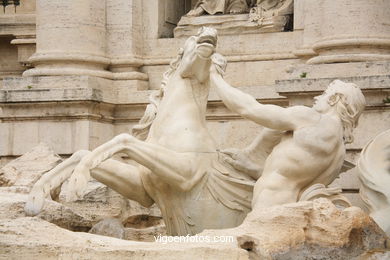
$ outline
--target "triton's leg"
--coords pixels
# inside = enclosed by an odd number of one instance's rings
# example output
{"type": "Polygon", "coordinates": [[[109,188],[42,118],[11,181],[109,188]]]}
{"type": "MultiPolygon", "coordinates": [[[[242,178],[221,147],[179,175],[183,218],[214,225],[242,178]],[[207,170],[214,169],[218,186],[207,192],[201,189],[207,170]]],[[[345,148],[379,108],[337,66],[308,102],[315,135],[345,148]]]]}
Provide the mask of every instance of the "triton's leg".
{"type": "Polygon", "coordinates": [[[76,166],[75,173],[70,180],[75,195],[80,195],[89,176],[89,171],[97,166],[103,161],[117,153],[122,152],[127,154],[134,160],[147,168],[160,177],[164,181],[184,190],[188,190],[203,176],[204,170],[203,166],[200,162],[201,155],[197,155],[194,153],[179,153],[165,148],[158,145],[144,142],[139,140],[128,134],[121,134],[104,144],[100,146],[83,158],[79,165],[76,166]]]}

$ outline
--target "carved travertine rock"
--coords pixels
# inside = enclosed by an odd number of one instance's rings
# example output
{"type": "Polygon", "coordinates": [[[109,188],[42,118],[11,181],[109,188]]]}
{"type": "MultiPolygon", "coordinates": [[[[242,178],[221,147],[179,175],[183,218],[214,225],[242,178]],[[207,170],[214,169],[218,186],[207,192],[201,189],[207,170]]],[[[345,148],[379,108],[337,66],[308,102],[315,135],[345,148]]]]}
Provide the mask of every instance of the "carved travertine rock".
{"type": "Polygon", "coordinates": [[[79,151],[45,175],[33,187],[26,209],[27,213],[33,215],[39,213],[49,192],[58,187],[69,178],[68,199],[73,200],[82,196],[86,185],[91,176],[128,198],[139,202],[148,207],[156,203],[160,209],[167,228],[167,233],[173,235],[195,234],[207,228],[224,228],[238,226],[250,210],[251,197],[254,182],[252,178],[236,171],[219,158],[215,143],[206,126],[205,116],[209,90],[210,64],[216,64],[218,72],[223,73],[226,64],[215,51],[217,40],[216,30],[204,27],[197,35],[189,38],[177,57],[171,64],[171,68],[165,73],[161,89],[151,95],[151,102],[139,124],[134,127],[134,134],[145,142],[127,134],[122,134],[92,151],[79,151]],[[109,158],[118,153],[123,153],[139,164],[135,166],[109,158]]]}
{"type": "MultiPolygon", "coordinates": [[[[42,211],[37,217],[41,218],[58,226],[69,230],[76,231],[88,231],[94,223],[95,221],[86,218],[79,214],[71,208],[56,202],[48,200],[45,205],[44,209],[42,211]]],[[[4,192],[2,187],[0,190],[0,219],[15,219],[25,217],[24,206],[27,200],[28,195],[18,193],[8,192],[6,189],[4,192]]]]}
{"type": "Polygon", "coordinates": [[[359,172],[359,176],[361,183],[360,195],[370,211],[370,215],[386,233],[390,236],[390,129],[377,136],[365,146],[361,153],[358,165],[359,172]]]}
{"type": "Polygon", "coordinates": [[[250,215],[247,221],[239,227],[233,229],[219,230],[207,230],[198,235],[207,236],[233,236],[236,240],[232,243],[146,243],[134,242],[80,232],[71,232],[37,218],[0,219],[0,243],[1,257],[8,259],[22,259],[34,257],[41,259],[51,258],[102,259],[121,259],[125,258],[138,259],[272,259],[335,259],[339,260],[364,259],[375,259],[368,256],[385,256],[388,249],[387,238],[381,229],[366,214],[356,207],[349,208],[342,211],[338,209],[329,201],[325,199],[321,199],[310,202],[304,202],[272,207],[250,215]]]}
{"type": "Polygon", "coordinates": [[[237,239],[238,246],[249,251],[252,259],[354,259],[370,250],[379,251],[389,249],[388,239],[386,235],[370,217],[359,208],[353,207],[342,210],[338,209],[332,202],[326,199],[319,199],[309,202],[301,202],[266,208],[250,212],[243,224],[236,228],[225,230],[206,230],[199,235],[234,235],[237,239]]]}
{"type": "Polygon", "coordinates": [[[107,236],[116,238],[123,239],[124,237],[125,232],[124,227],[120,220],[113,218],[109,218],[101,221],[94,225],[89,232],[90,233],[94,234],[107,236]]]}
{"type": "Polygon", "coordinates": [[[164,244],[160,243],[143,243],[124,240],[80,232],[71,232],[39,219],[29,217],[12,220],[6,219],[0,221],[0,247],[1,257],[5,259],[31,259],[32,257],[38,259],[56,259],[60,258],[65,259],[155,259],[159,260],[172,259],[209,259],[244,260],[248,259],[248,252],[242,249],[230,245],[214,243],[215,244],[175,243],[164,244]]]}
{"type": "MultiPolygon", "coordinates": [[[[134,201],[130,201],[110,189],[97,181],[91,180],[86,187],[85,193],[80,200],[70,203],[65,202],[64,194],[67,190],[67,182],[61,188],[61,193],[58,189],[54,189],[51,195],[57,202],[47,198],[45,205],[38,217],[64,228],[74,231],[87,231],[99,221],[108,218],[116,217],[126,223],[127,219],[133,218],[140,215],[152,218],[161,218],[161,213],[157,207],[153,207],[146,209],[134,201]]],[[[0,187],[0,219],[13,219],[25,216],[24,207],[28,196],[24,194],[29,192],[34,183],[48,171],[53,168],[61,162],[61,158],[57,155],[45,144],[40,144],[29,152],[9,163],[1,169],[1,173],[2,187],[0,187]]],[[[165,232],[165,226],[159,223],[149,225],[147,230],[142,228],[134,231],[128,231],[129,235],[125,239],[141,240],[145,238],[150,241],[150,236],[165,232]]]]}
{"type": "Polygon", "coordinates": [[[296,106],[285,108],[273,105],[264,105],[259,103],[251,96],[231,87],[216,70],[212,69],[211,80],[221,98],[228,108],[246,118],[272,130],[266,130],[261,133],[260,137],[256,139],[249,149],[250,153],[256,154],[248,159],[258,165],[257,169],[263,169],[260,178],[256,181],[254,196],[252,203],[252,209],[256,209],[280,204],[296,202],[305,190],[316,184],[328,185],[338,176],[343,165],[346,152],[345,144],[353,142],[352,130],[356,127],[359,117],[365,106],[365,99],[361,91],[355,84],[347,83],[337,80],[332,82],[321,96],[316,97],[313,107],[296,106]]]}
{"type": "Polygon", "coordinates": [[[6,165],[0,169],[0,186],[21,186],[27,188],[27,193],[32,186],[43,174],[51,169],[63,160],[57,155],[54,152],[47,144],[41,143],[30,151],[22,156],[14,160],[6,165]]]}

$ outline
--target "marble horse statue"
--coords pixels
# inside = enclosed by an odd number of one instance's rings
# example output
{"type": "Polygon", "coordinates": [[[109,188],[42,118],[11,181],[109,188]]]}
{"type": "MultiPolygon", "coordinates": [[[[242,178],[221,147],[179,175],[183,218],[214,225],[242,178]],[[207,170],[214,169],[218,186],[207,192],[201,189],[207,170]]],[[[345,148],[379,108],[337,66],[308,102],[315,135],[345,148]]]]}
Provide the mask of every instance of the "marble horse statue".
{"type": "Polygon", "coordinates": [[[248,176],[241,174],[222,160],[222,156],[217,150],[216,145],[207,128],[205,116],[210,84],[210,67],[212,63],[222,71],[226,65],[223,57],[215,52],[217,41],[217,31],[210,28],[202,28],[197,35],[187,39],[177,58],[170,63],[170,68],[164,75],[161,89],[151,95],[151,102],[139,124],[133,128],[133,134],[121,134],[91,151],[79,151],[44,175],[34,186],[25,207],[25,211],[30,215],[37,215],[41,210],[47,197],[61,186],[64,181],[69,180],[67,200],[74,200],[83,195],[83,190],[91,177],[101,182],[129,199],[137,201],[144,206],[148,207],[156,203],[161,210],[169,235],[196,234],[205,229],[218,229],[239,226],[251,208],[252,192],[255,181],[248,176]],[[111,158],[118,153],[125,154],[138,164],[136,166],[111,158]]]}

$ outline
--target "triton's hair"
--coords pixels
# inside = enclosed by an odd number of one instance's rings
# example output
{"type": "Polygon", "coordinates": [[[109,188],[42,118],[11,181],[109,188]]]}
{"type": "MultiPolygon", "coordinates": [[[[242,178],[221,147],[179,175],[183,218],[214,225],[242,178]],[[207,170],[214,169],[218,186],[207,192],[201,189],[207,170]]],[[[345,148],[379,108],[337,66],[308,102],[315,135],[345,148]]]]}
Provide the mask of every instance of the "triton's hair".
{"type": "Polygon", "coordinates": [[[365,107],[366,103],[365,98],[362,92],[359,87],[355,84],[351,83],[346,83],[339,80],[334,80],[329,86],[327,90],[328,91],[339,98],[339,102],[337,102],[336,107],[337,112],[342,120],[344,131],[344,143],[353,143],[353,137],[352,133],[354,128],[357,126],[359,118],[365,107]]]}

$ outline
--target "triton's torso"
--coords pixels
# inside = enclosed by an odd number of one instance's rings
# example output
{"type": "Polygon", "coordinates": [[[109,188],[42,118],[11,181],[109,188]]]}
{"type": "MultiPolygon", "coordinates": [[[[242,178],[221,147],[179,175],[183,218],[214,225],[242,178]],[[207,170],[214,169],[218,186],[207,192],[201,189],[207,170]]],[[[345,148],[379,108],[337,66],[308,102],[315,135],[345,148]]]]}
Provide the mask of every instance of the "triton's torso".
{"type": "Polygon", "coordinates": [[[343,139],[343,131],[341,123],[337,124],[332,120],[324,116],[320,122],[291,131],[285,133],[281,141],[273,150],[266,162],[262,178],[265,178],[275,172],[294,182],[299,186],[303,187],[315,181],[323,183],[326,185],[338,174],[344,160],[345,150],[343,139]]]}

